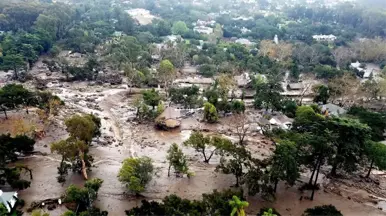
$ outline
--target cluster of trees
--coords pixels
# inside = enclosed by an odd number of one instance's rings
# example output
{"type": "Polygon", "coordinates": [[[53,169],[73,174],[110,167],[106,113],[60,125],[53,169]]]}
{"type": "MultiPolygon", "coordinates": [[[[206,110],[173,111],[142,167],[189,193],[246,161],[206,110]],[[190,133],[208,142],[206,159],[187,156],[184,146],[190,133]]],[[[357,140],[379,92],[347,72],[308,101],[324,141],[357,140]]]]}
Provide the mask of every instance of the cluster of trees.
{"type": "Polygon", "coordinates": [[[93,204],[95,200],[96,200],[98,196],[98,192],[101,187],[103,183],[102,179],[94,178],[85,182],[84,187],[80,187],[75,185],[70,185],[66,190],[64,197],[65,197],[63,201],[66,203],[75,203],[73,210],[68,211],[62,214],[62,216],[74,216],[78,215],[87,216],[107,216],[109,212],[105,211],[101,211],[98,207],[97,209],[93,204]]]}
{"type": "Polygon", "coordinates": [[[62,158],[58,168],[58,175],[57,179],[59,183],[65,183],[69,168],[76,172],[81,173],[86,180],[88,179],[87,170],[90,170],[92,165],[93,160],[92,156],[88,152],[88,148],[93,138],[100,136],[101,119],[92,114],[87,114],[82,116],[78,115],[75,115],[65,121],[66,129],[70,136],[66,139],[51,144],[51,151],[56,153],[62,156],[62,158]]]}
{"type": "Polygon", "coordinates": [[[140,121],[149,121],[153,120],[158,116],[164,111],[164,106],[162,101],[162,97],[159,92],[154,89],[150,89],[152,90],[146,90],[142,91],[141,95],[139,95],[134,99],[133,104],[136,109],[136,118],[140,121]]]}
{"type": "Polygon", "coordinates": [[[29,137],[25,135],[20,135],[12,137],[8,134],[0,134],[0,140],[2,144],[0,150],[0,168],[1,172],[0,177],[0,185],[9,185],[13,188],[20,190],[26,189],[30,186],[30,182],[22,178],[24,172],[29,173],[30,180],[33,178],[31,170],[26,166],[20,164],[16,165],[9,165],[17,161],[19,156],[29,154],[33,152],[34,148],[35,141],[29,137]]]}
{"type": "Polygon", "coordinates": [[[368,111],[362,108],[353,107],[349,112],[352,117],[325,117],[316,106],[300,106],[296,108],[294,127],[290,131],[274,130],[272,135],[276,143],[276,148],[273,155],[267,159],[261,160],[254,158],[243,142],[246,132],[240,129],[239,143],[235,143],[223,138],[215,136],[205,136],[199,132],[194,132],[184,145],[192,147],[198,152],[202,154],[204,162],[208,163],[214,154],[220,155],[221,159],[215,170],[234,175],[236,179],[236,186],[245,185],[250,195],[260,193],[267,198],[274,197],[278,181],[284,181],[289,185],[294,185],[299,177],[301,167],[308,167],[312,174],[308,183],[303,188],[312,189],[311,200],[314,196],[314,191],[317,186],[317,180],[321,167],[327,164],[331,166],[330,175],[337,177],[340,171],[351,174],[364,164],[369,165],[367,176],[368,178],[374,166],[384,170],[386,164],[383,159],[386,155],[386,148],[379,142],[386,127],[383,114],[368,111]]]}
{"type": "Polygon", "coordinates": [[[16,84],[8,84],[0,89],[0,106],[6,118],[8,118],[6,111],[21,108],[26,108],[26,112],[28,113],[28,107],[37,107],[45,112],[54,114],[60,106],[65,104],[57,97],[48,92],[34,92],[24,88],[22,85],[16,84]],[[58,106],[54,107],[54,104],[58,106]]]}
{"type": "MultiPolygon", "coordinates": [[[[314,108],[309,106],[301,106],[297,108],[295,120],[291,131],[276,131],[275,134],[277,145],[275,152],[275,156],[282,146],[288,145],[292,146],[293,150],[288,149],[284,151],[289,156],[290,154],[294,164],[287,162],[281,164],[286,164],[292,171],[286,173],[292,175],[297,172],[300,165],[310,168],[312,174],[308,184],[309,188],[315,189],[320,168],[326,164],[331,165],[330,175],[334,177],[338,177],[338,171],[342,171],[350,174],[357,170],[362,164],[369,164],[368,178],[374,165],[383,170],[385,163],[379,159],[385,156],[384,145],[376,142],[380,140],[376,135],[379,130],[384,130],[384,125],[376,123],[372,126],[369,120],[372,116],[377,114],[358,108],[352,108],[351,114],[358,116],[359,120],[345,117],[326,117],[320,114],[320,110],[314,108]]],[[[313,200],[314,191],[310,195],[313,200]]]]}
{"type": "Polygon", "coordinates": [[[368,8],[364,8],[348,3],[343,3],[332,8],[324,7],[317,5],[314,7],[307,7],[302,5],[298,5],[288,10],[287,14],[290,19],[297,20],[308,20],[312,22],[323,23],[319,25],[324,32],[317,32],[320,34],[327,34],[334,33],[332,29],[339,29],[339,31],[334,34],[344,37],[352,38],[357,34],[372,38],[378,36],[384,37],[386,33],[382,30],[381,26],[385,25],[385,14],[381,11],[368,8]]]}
{"type": "MultiPolygon", "coordinates": [[[[245,210],[248,207],[249,203],[245,201],[242,191],[236,190],[225,190],[221,192],[214,190],[212,193],[202,194],[202,200],[192,200],[183,199],[175,195],[166,196],[161,202],[142,200],[142,205],[139,207],[135,207],[126,211],[126,215],[201,215],[221,215],[242,216],[246,215],[245,210]]],[[[306,209],[303,215],[306,216],[318,216],[322,215],[343,216],[343,214],[332,205],[324,205],[306,209]]],[[[260,216],[279,216],[281,215],[276,209],[268,208],[262,208],[257,215],[260,216]]]]}

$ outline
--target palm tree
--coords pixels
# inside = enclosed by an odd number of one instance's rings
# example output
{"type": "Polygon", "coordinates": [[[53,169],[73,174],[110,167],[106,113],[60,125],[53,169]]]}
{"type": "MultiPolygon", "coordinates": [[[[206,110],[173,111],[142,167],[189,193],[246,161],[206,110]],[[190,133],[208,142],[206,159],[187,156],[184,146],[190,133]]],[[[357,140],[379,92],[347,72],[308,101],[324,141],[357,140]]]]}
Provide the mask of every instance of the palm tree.
{"type": "Polygon", "coordinates": [[[229,201],[229,204],[232,208],[231,216],[235,216],[236,212],[237,214],[237,216],[245,216],[245,213],[244,208],[249,206],[249,203],[245,201],[241,201],[237,196],[233,196],[231,201],[229,201]]]}

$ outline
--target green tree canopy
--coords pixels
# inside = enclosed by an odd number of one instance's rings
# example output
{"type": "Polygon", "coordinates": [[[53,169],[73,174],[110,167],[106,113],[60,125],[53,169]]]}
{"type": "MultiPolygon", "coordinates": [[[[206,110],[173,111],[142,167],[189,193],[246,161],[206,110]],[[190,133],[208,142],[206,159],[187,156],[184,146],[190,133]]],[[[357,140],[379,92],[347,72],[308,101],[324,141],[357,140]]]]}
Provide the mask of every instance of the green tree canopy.
{"type": "Polygon", "coordinates": [[[129,158],[124,160],[121,168],[118,175],[119,181],[120,181],[126,184],[128,189],[132,192],[138,194],[144,191],[147,184],[151,181],[154,170],[153,164],[151,159],[147,157],[143,157],[139,158],[129,158]]]}
{"type": "Polygon", "coordinates": [[[212,104],[208,102],[207,101],[204,105],[204,118],[207,122],[212,123],[214,123],[218,121],[218,115],[216,107],[212,104]]]}
{"type": "Polygon", "coordinates": [[[185,22],[181,21],[178,21],[174,23],[172,27],[172,33],[176,35],[181,35],[185,34],[189,30],[185,22]]]}
{"type": "Polygon", "coordinates": [[[343,214],[338,210],[337,210],[335,206],[331,205],[325,205],[321,206],[317,206],[313,208],[310,208],[306,209],[303,215],[304,216],[318,216],[322,215],[337,216],[343,216],[343,214]]]}
{"type": "Polygon", "coordinates": [[[153,107],[153,111],[155,108],[155,106],[157,106],[161,100],[161,95],[160,97],[159,92],[154,89],[150,89],[152,90],[146,90],[142,92],[143,98],[145,103],[150,106],[153,107]]]}
{"type": "Polygon", "coordinates": [[[186,156],[175,142],[170,147],[167,152],[167,159],[169,163],[168,174],[169,177],[170,175],[170,169],[173,167],[175,173],[177,177],[185,174],[189,177],[193,174],[189,172],[188,164],[187,161],[186,156]]]}

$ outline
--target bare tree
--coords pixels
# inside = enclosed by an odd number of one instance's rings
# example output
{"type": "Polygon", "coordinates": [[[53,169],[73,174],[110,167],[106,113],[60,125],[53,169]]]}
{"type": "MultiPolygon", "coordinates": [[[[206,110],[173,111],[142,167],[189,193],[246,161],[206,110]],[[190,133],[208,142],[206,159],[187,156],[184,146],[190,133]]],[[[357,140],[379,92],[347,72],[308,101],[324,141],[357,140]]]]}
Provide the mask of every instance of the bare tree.
{"type": "Polygon", "coordinates": [[[359,60],[369,62],[367,61],[374,62],[379,62],[386,58],[386,40],[378,37],[374,39],[368,39],[353,41],[355,42],[350,43],[350,47],[353,49],[359,60]]]}
{"type": "Polygon", "coordinates": [[[244,141],[247,133],[248,133],[249,129],[249,126],[247,116],[244,114],[234,114],[231,118],[231,122],[236,130],[236,133],[238,137],[239,141],[239,145],[244,145],[244,141]]]}
{"type": "Polygon", "coordinates": [[[293,51],[293,49],[292,44],[282,42],[278,44],[275,44],[273,41],[269,40],[262,40],[260,44],[260,53],[261,55],[270,57],[272,59],[276,59],[280,61],[286,61],[292,55],[293,51]]]}
{"type": "Polygon", "coordinates": [[[342,77],[338,77],[333,79],[329,82],[328,86],[330,90],[330,95],[332,99],[332,103],[334,100],[338,100],[342,103],[341,105],[343,106],[348,103],[355,103],[357,99],[361,92],[360,91],[360,81],[351,75],[346,73],[342,77]]]}
{"type": "Polygon", "coordinates": [[[340,68],[344,67],[349,63],[350,63],[352,58],[354,57],[354,53],[352,49],[346,47],[342,47],[340,46],[332,51],[332,53],[334,57],[338,67],[340,68]]]}

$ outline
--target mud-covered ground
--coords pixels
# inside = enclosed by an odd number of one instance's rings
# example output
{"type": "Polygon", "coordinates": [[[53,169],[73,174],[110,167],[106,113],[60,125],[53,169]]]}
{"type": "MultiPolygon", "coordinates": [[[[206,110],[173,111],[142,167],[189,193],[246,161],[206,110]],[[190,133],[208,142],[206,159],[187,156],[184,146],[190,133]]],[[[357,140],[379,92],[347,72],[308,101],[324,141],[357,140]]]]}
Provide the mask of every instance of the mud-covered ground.
{"type": "MultiPolygon", "coordinates": [[[[20,198],[24,199],[27,207],[33,201],[59,197],[70,184],[82,185],[84,181],[79,174],[69,174],[66,184],[62,185],[56,182],[57,170],[60,156],[50,153],[49,144],[67,137],[62,120],[73,114],[86,113],[94,113],[102,119],[102,137],[94,141],[89,151],[94,158],[94,166],[89,174],[90,178],[97,177],[104,180],[96,205],[114,216],[124,215],[124,211],[140,203],[139,199],[125,195],[125,187],[117,179],[118,172],[124,159],[133,156],[147,156],[153,159],[157,171],[156,175],[143,194],[147,199],[158,200],[169,194],[176,194],[184,198],[193,199],[200,199],[202,193],[208,193],[215,189],[225,189],[231,187],[234,183],[234,177],[214,172],[215,167],[220,159],[215,155],[208,165],[202,162],[202,157],[191,148],[183,147],[183,151],[188,155],[190,168],[196,174],[189,179],[185,178],[167,177],[166,151],[172,143],[180,144],[189,137],[192,129],[203,129],[210,132],[219,132],[233,139],[235,138],[229,127],[229,119],[223,119],[218,125],[207,125],[201,122],[195,117],[184,119],[179,130],[168,132],[158,131],[150,124],[139,124],[133,120],[135,111],[131,105],[132,96],[127,95],[128,89],[124,86],[90,86],[86,83],[58,84],[50,84],[48,89],[59,96],[66,104],[59,115],[48,129],[45,137],[37,142],[35,150],[46,153],[46,156],[35,155],[24,158],[20,162],[29,166],[33,171],[34,177],[30,188],[20,192],[20,198]]],[[[360,188],[356,182],[329,182],[321,175],[320,181],[325,183],[323,189],[319,190],[314,201],[299,198],[309,195],[307,191],[302,195],[296,187],[288,188],[284,185],[279,186],[276,201],[272,203],[265,201],[258,197],[248,197],[251,206],[246,210],[250,214],[256,214],[261,207],[274,207],[284,215],[300,215],[305,209],[316,205],[333,204],[346,215],[385,215],[376,207],[381,207],[380,197],[385,197],[382,193],[378,193],[373,198],[368,189],[360,188]]],[[[269,155],[273,147],[271,142],[258,133],[252,133],[247,137],[248,147],[255,156],[263,157],[269,155]]],[[[54,216],[66,210],[64,206],[49,213],[54,216]]],[[[26,118],[30,118],[35,114],[26,115],[24,111],[18,112],[26,118]]],[[[382,185],[386,183],[384,176],[378,176],[382,185]]],[[[377,187],[375,191],[384,189],[377,187]]],[[[306,180],[306,173],[302,179],[306,180]]]]}

